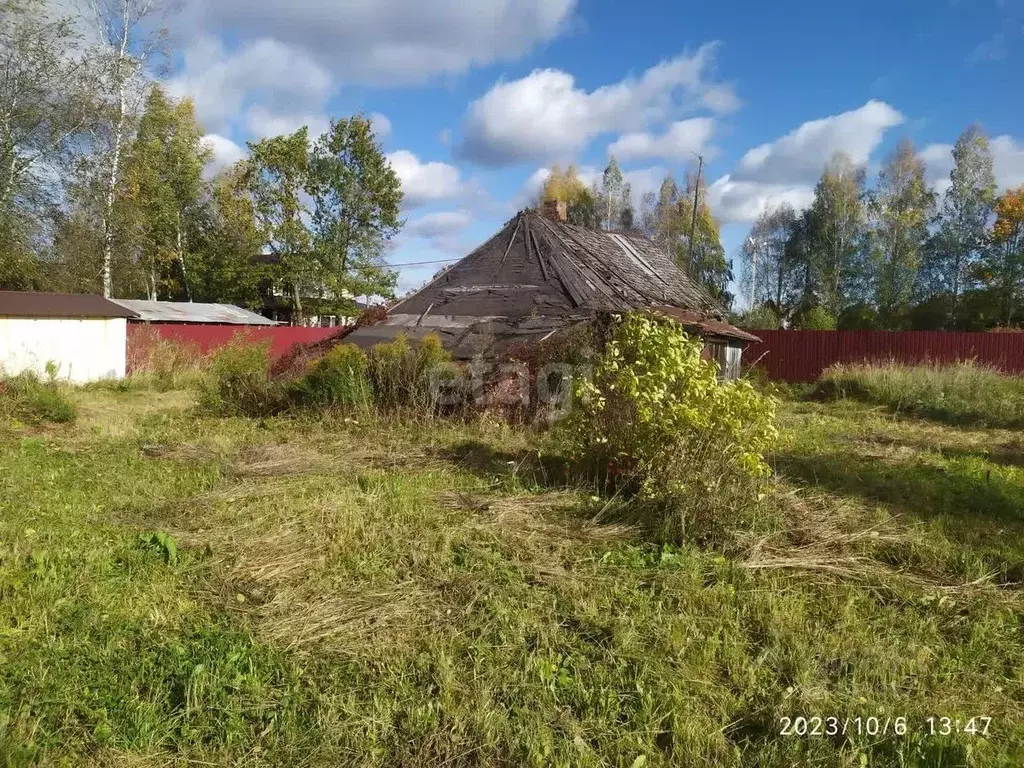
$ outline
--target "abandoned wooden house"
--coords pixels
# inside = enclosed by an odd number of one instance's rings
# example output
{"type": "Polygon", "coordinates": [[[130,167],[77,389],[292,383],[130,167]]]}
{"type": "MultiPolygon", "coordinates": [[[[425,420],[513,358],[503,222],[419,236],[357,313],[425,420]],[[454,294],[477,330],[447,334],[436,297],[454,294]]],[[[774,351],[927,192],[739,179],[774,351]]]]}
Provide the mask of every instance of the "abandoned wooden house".
{"type": "Polygon", "coordinates": [[[726,323],[724,310],[657,245],[638,233],[618,233],[594,231],[566,223],[565,203],[548,203],[542,213],[522,211],[497,234],[421,288],[389,307],[386,321],[351,332],[345,340],[367,348],[403,333],[412,341],[435,332],[456,360],[501,359],[513,346],[542,341],[569,327],[592,320],[601,313],[647,310],[669,315],[706,340],[705,355],[718,360],[723,377],[732,378],[739,376],[742,348],[758,338],[726,323]]]}

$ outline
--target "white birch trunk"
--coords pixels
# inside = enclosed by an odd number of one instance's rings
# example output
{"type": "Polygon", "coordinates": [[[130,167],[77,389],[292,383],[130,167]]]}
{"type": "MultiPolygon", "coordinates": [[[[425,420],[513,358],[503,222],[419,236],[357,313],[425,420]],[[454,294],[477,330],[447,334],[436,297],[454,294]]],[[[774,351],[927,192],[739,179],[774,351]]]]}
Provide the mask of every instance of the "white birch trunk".
{"type": "Polygon", "coordinates": [[[122,0],[123,18],[121,39],[114,68],[114,78],[118,88],[118,105],[117,116],[114,124],[112,153],[105,204],[103,227],[104,231],[102,276],[104,298],[112,297],[112,274],[111,267],[114,236],[112,218],[120,166],[120,159],[126,120],[126,79],[124,70],[128,47],[130,27],[130,0],[122,0]]]}

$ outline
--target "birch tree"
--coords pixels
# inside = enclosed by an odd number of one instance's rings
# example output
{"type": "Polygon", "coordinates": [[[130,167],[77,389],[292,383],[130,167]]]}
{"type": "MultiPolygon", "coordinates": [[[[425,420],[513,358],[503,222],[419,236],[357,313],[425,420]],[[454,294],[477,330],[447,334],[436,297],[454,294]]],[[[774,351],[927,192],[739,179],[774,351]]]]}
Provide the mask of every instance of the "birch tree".
{"type": "Polygon", "coordinates": [[[791,205],[784,204],[776,208],[763,211],[754,224],[743,248],[743,273],[742,284],[751,297],[749,309],[766,304],[781,318],[787,316],[799,299],[799,268],[792,260],[793,248],[788,244],[798,217],[791,205]]]}
{"type": "Polygon", "coordinates": [[[400,230],[401,183],[376,140],[369,120],[358,115],[347,119],[332,120],[330,130],[317,140],[311,155],[306,191],[313,200],[312,223],[312,242],[318,281],[328,289],[341,307],[357,296],[393,297],[397,274],[383,262],[383,246],[400,230]]]}
{"type": "Polygon", "coordinates": [[[146,67],[160,57],[166,37],[166,30],[152,27],[162,11],[159,0],[86,0],[90,6],[94,33],[97,40],[95,57],[100,66],[100,83],[103,93],[104,126],[98,137],[105,160],[102,164],[104,193],[102,216],[103,241],[101,270],[103,294],[108,298],[113,294],[112,263],[115,241],[114,211],[126,147],[131,137],[132,129],[147,88],[146,67]]]}
{"type": "Polygon", "coordinates": [[[865,179],[863,169],[857,167],[845,153],[837,152],[830,159],[815,190],[815,195],[808,222],[813,224],[807,232],[809,239],[807,253],[821,305],[836,317],[858,292],[857,287],[864,271],[860,259],[865,221],[865,214],[862,199],[865,179]]]}
{"type": "Polygon", "coordinates": [[[87,128],[93,116],[90,82],[86,59],[78,53],[78,38],[73,17],[52,18],[43,0],[0,0],[0,247],[5,265],[0,280],[11,288],[24,280],[32,265],[30,240],[41,225],[41,212],[59,197],[63,180],[75,155],[76,141],[87,128]]]}
{"type": "Polygon", "coordinates": [[[619,228],[624,180],[623,175],[614,156],[612,156],[602,175],[600,194],[600,202],[602,214],[601,226],[609,231],[619,228]]]}
{"type": "Polygon", "coordinates": [[[248,145],[250,155],[245,167],[244,184],[252,201],[254,217],[262,239],[276,258],[275,275],[290,290],[296,321],[301,324],[303,317],[303,290],[315,287],[317,272],[311,249],[311,239],[306,220],[310,213],[303,194],[308,182],[309,154],[308,128],[304,127],[293,134],[265,139],[248,145]]]}
{"type": "Polygon", "coordinates": [[[960,135],[953,149],[954,167],[950,174],[950,186],[944,197],[939,219],[939,228],[928,249],[924,265],[926,289],[929,294],[943,293],[949,296],[953,310],[964,290],[969,287],[970,274],[984,254],[988,239],[988,230],[996,195],[996,184],[988,138],[978,126],[972,126],[960,135]]]}
{"type": "Polygon", "coordinates": [[[880,173],[877,185],[872,194],[869,208],[871,216],[871,256],[875,272],[875,303],[883,322],[890,326],[898,325],[909,308],[920,268],[923,248],[928,236],[928,226],[934,206],[934,195],[925,183],[925,166],[911,142],[905,138],[888,157],[880,173]]]}
{"type": "Polygon", "coordinates": [[[191,299],[186,252],[190,250],[190,231],[195,231],[195,220],[203,203],[203,170],[212,154],[202,141],[202,132],[196,121],[192,102],[188,98],[174,103],[158,85],[150,90],[136,136],[127,155],[121,194],[131,214],[133,237],[148,276],[148,294],[152,300],[158,300],[162,291],[165,297],[191,299]],[[177,264],[177,274],[172,276],[171,264],[177,264]]]}

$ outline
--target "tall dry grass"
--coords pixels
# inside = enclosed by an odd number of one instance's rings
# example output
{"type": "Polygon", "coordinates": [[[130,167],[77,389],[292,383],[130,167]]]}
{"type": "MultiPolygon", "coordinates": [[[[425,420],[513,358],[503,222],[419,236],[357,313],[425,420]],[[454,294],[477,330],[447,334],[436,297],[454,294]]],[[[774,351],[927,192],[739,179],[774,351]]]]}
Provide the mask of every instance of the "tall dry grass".
{"type": "Polygon", "coordinates": [[[824,372],[816,388],[817,394],[830,397],[851,397],[887,406],[895,411],[918,415],[953,424],[971,424],[1012,428],[1024,426],[1024,377],[1007,375],[973,361],[966,361],[953,364],[928,363],[913,365],[902,364],[892,361],[833,366],[824,372]]]}

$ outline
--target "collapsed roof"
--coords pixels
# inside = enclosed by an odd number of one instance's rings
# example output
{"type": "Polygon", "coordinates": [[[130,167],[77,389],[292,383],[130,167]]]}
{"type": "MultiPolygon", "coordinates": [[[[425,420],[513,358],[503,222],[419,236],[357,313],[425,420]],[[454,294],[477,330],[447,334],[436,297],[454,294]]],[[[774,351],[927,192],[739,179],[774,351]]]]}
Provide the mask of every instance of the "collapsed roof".
{"type": "Polygon", "coordinates": [[[660,308],[675,316],[684,310],[688,325],[704,335],[749,342],[755,338],[725,323],[725,311],[654,242],[637,233],[615,233],[595,231],[527,211],[519,213],[498,233],[460,261],[440,273],[425,286],[391,306],[385,322],[356,330],[345,339],[366,348],[404,332],[413,340],[432,332],[437,333],[456,359],[496,356],[512,345],[542,339],[567,326],[592,318],[598,313],[660,308]]]}

